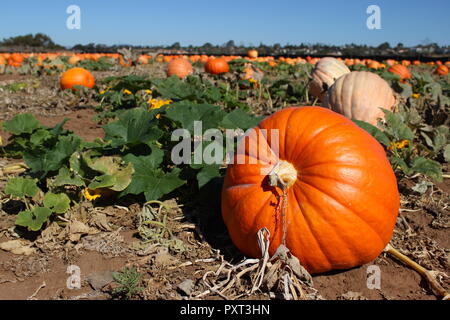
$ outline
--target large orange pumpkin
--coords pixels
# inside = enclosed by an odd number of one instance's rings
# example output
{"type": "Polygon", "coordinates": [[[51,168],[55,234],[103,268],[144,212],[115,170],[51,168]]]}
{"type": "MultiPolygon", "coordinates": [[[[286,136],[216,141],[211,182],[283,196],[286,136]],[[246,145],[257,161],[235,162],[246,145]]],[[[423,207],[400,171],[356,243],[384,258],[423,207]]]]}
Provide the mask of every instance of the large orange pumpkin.
{"type": "Polygon", "coordinates": [[[344,115],[349,118],[360,120],[376,125],[378,118],[384,119],[384,113],[381,109],[393,110],[396,100],[393,91],[387,82],[375,73],[363,71],[354,71],[339,78],[328,91],[322,104],[324,106],[330,108],[334,111],[344,115]]]}
{"type": "Polygon", "coordinates": [[[167,76],[171,76],[174,75],[178,76],[180,78],[184,78],[193,72],[193,69],[191,64],[187,59],[181,58],[171,60],[168,64],[167,69],[167,76]]]}
{"type": "Polygon", "coordinates": [[[320,107],[291,107],[282,110],[265,119],[241,141],[240,146],[246,139],[253,144],[259,136],[259,143],[256,148],[251,147],[239,148],[234,158],[234,163],[228,166],[222,193],[222,215],[232,241],[247,256],[260,257],[256,236],[259,229],[266,227],[270,233],[269,254],[273,254],[283,242],[310,273],[320,273],[335,269],[346,269],[372,261],[381,253],[391,238],[399,207],[399,197],[396,178],[383,148],[372,136],[348,119],[330,110],[320,107]],[[279,139],[272,139],[272,129],[277,129],[279,139]],[[273,147],[278,144],[279,148],[278,154],[273,153],[273,147]]]}
{"type": "Polygon", "coordinates": [[[229,71],[229,66],[226,60],[222,58],[212,58],[206,62],[205,67],[206,72],[207,72],[211,74],[216,74],[214,75],[225,73],[229,71]]]}
{"type": "Polygon", "coordinates": [[[6,60],[1,54],[0,56],[0,65],[5,65],[6,64],[6,60]]]}
{"type": "Polygon", "coordinates": [[[311,74],[311,81],[309,85],[309,90],[312,95],[322,101],[326,92],[333,84],[338,78],[347,73],[350,73],[350,69],[342,62],[334,58],[330,57],[326,57],[319,60],[311,74]]]}
{"type": "Polygon", "coordinates": [[[92,88],[95,84],[95,80],[92,74],[87,70],[83,68],[71,68],[62,74],[60,80],[60,84],[62,89],[72,89],[75,85],[83,86],[88,88],[92,88]]]}
{"type": "Polygon", "coordinates": [[[405,82],[405,80],[410,79],[411,79],[411,74],[407,67],[401,64],[397,64],[393,66],[391,66],[388,70],[388,71],[399,76],[401,82],[405,82]]]}

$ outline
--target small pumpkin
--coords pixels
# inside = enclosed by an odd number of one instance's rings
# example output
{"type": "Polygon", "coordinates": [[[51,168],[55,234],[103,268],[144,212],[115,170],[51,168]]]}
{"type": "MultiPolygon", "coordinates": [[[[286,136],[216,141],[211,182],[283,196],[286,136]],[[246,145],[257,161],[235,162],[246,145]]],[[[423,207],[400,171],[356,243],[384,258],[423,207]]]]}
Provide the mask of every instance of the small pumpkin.
{"type": "Polygon", "coordinates": [[[393,66],[391,66],[388,70],[388,71],[399,76],[401,82],[405,82],[407,79],[411,79],[411,74],[407,67],[401,64],[397,64],[393,66]]]}
{"type": "Polygon", "coordinates": [[[223,58],[212,58],[207,61],[205,65],[205,71],[211,74],[217,75],[220,74],[225,73],[229,71],[229,66],[227,61],[223,58]]]}
{"type": "Polygon", "coordinates": [[[81,59],[81,58],[75,55],[74,55],[70,57],[68,61],[68,63],[72,65],[76,65],[81,59]]]}
{"type": "Polygon", "coordinates": [[[258,51],[255,49],[251,49],[247,52],[247,56],[250,58],[254,59],[258,58],[258,51]]]}
{"type": "Polygon", "coordinates": [[[387,82],[375,73],[363,71],[354,71],[339,78],[328,91],[322,105],[351,119],[361,120],[376,125],[379,118],[384,119],[384,113],[382,109],[392,110],[394,108],[396,101],[393,91],[387,82]]]}
{"type": "Polygon", "coordinates": [[[366,65],[367,65],[368,68],[377,70],[378,69],[382,68],[382,64],[377,61],[373,60],[369,60],[371,61],[368,61],[366,65]]]}
{"type": "Polygon", "coordinates": [[[144,55],[140,55],[138,59],[138,63],[141,64],[145,65],[149,63],[148,62],[150,57],[149,55],[142,54],[144,55]]]}
{"type": "Polygon", "coordinates": [[[8,60],[8,65],[11,66],[16,67],[20,67],[25,59],[23,55],[19,53],[15,53],[11,54],[8,60]]]}
{"type": "Polygon", "coordinates": [[[322,101],[326,92],[338,78],[345,74],[350,73],[350,69],[342,62],[334,58],[330,57],[326,57],[321,59],[316,63],[315,67],[311,75],[311,81],[309,86],[309,90],[312,95],[322,101]]]}
{"type": "Polygon", "coordinates": [[[184,78],[193,72],[193,68],[191,64],[187,59],[181,58],[171,60],[168,64],[167,69],[167,76],[171,77],[169,76],[175,75],[180,78],[184,78]]]}
{"type": "Polygon", "coordinates": [[[448,71],[449,71],[447,66],[442,64],[440,65],[436,68],[435,73],[441,76],[445,76],[448,75],[448,71]]]}
{"type": "Polygon", "coordinates": [[[95,84],[95,79],[93,75],[86,69],[77,67],[78,68],[72,68],[63,73],[60,79],[60,84],[62,89],[73,89],[73,87],[77,85],[79,86],[83,86],[88,88],[92,88],[95,84]]]}
{"type": "Polygon", "coordinates": [[[377,257],[391,239],[398,212],[400,202],[396,178],[383,147],[368,133],[343,116],[321,107],[290,107],[277,112],[264,120],[240,142],[233,163],[228,166],[222,192],[222,215],[232,241],[246,255],[256,257],[261,256],[256,237],[258,230],[265,227],[271,232],[269,252],[272,256],[280,244],[284,244],[310,273],[320,273],[336,269],[345,269],[368,263],[377,257]],[[254,145],[239,148],[246,140],[254,145]],[[272,135],[271,130],[278,130],[278,135],[272,135]],[[278,153],[274,152],[276,144],[279,149],[278,153]],[[279,136],[274,141],[272,136],[279,136]]]}

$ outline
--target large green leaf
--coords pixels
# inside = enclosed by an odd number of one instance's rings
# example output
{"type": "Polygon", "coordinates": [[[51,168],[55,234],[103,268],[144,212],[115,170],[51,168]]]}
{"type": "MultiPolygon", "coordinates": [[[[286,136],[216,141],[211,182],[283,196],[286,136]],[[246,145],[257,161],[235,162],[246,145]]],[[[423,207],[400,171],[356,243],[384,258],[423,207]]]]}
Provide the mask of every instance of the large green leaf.
{"type": "Polygon", "coordinates": [[[386,132],[394,137],[395,140],[406,140],[413,141],[414,137],[414,132],[409,128],[400,114],[391,112],[392,111],[384,110],[383,111],[385,114],[385,120],[387,125],[385,129],[386,132]]]}
{"type": "Polygon", "coordinates": [[[77,136],[71,135],[61,137],[55,147],[51,149],[40,152],[26,152],[24,155],[24,159],[26,163],[32,171],[32,172],[40,174],[43,178],[48,172],[57,171],[62,167],[64,161],[68,159],[78,148],[80,145],[82,139],[77,136]]]}
{"type": "Polygon", "coordinates": [[[442,181],[442,169],[441,164],[437,162],[430,159],[427,159],[422,157],[418,157],[414,159],[412,164],[411,169],[417,172],[422,173],[438,181],[442,181]]]}
{"type": "Polygon", "coordinates": [[[25,133],[31,134],[35,130],[42,127],[37,119],[31,114],[26,113],[17,115],[10,120],[3,123],[3,126],[5,130],[15,135],[19,135],[25,133]]]}
{"type": "Polygon", "coordinates": [[[122,191],[128,187],[132,180],[132,176],[134,172],[134,168],[132,163],[127,163],[129,164],[123,167],[118,167],[114,170],[112,170],[110,174],[106,174],[94,177],[94,180],[87,187],[91,189],[106,188],[110,189],[114,191],[122,191]]]}
{"type": "Polygon", "coordinates": [[[68,185],[79,186],[83,186],[85,185],[84,180],[80,177],[75,174],[77,173],[71,172],[66,166],[62,166],[58,173],[58,174],[52,182],[53,186],[61,186],[68,185]]]}
{"type": "Polygon", "coordinates": [[[201,124],[202,130],[201,134],[206,130],[212,128],[219,128],[219,126],[226,114],[223,110],[216,106],[207,104],[195,104],[183,102],[171,104],[171,107],[166,110],[166,117],[181,124],[181,128],[188,130],[192,134],[194,134],[194,121],[197,121],[197,124],[201,124]]]}
{"type": "Polygon", "coordinates": [[[5,193],[14,197],[24,198],[25,197],[34,197],[39,191],[37,184],[37,179],[33,179],[18,177],[12,178],[7,182],[5,189],[5,193]]]}
{"type": "Polygon", "coordinates": [[[243,130],[248,130],[246,129],[252,128],[259,124],[262,119],[261,117],[256,117],[247,113],[240,109],[236,109],[231,112],[225,115],[220,124],[220,125],[226,129],[235,129],[239,128],[243,130]]]}
{"type": "Polygon", "coordinates": [[[153,154],[149,156],[137,156],[129,154],[123,159],[132,163],[135,171],[132,177],[132,180],[130,184],[121,194],[121,196],[128,194],[133,194],[138,195],[144,193],[147,201],[159,199],[164,195],[169,193],[186,183],[186,181],[180,178],[181,169],[175,168],[171,171],[167,173],[157,167],[157,163],[159,162],[158,155],[153,154]]]}
{"type": "Polygon", "coordinates": [[[103,127],[105,132],[105,140],[111,140],[112,147],[116,147],[126,145],[135,145],[152,141],[154,141],[161,137],[163,133],[156,125],[151,113],[141,108],[136,108],[122,113],[117,121],[108,124],[103,127]]]}
{"type": "Polygon", "coordinates": [[[197,87],[189,84],[181,80],[176,76],[172,76],[165,79],[155,79],[154,84],[159,92],[163,98],[175,100],[186,100],[197,101],[201,94],[197,87]]]}

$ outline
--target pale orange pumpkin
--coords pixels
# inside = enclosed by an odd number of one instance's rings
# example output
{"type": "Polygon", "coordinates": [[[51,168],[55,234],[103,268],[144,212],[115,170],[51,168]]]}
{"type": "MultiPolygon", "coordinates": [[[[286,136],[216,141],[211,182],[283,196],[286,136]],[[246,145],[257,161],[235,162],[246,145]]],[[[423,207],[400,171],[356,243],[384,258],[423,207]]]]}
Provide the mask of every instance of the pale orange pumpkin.
{"type": "Polygon", "coordinates": [[[381,109],[393,110],[396,100],[393,91],[387,82],[375,73],[363,71],[354,71],[339,78],[328,91],[324,101],[322,105],[342,114],[351,119],[361,120],[377,126],[377,119],[384,119],[384,113],[381,109]]]}
{"type": "Polygon", "coordinates": [[[69,64],[74,65],[78,63],[81,59],[77,56],[74,55],[70,57],[68,61],[69,64]]]}
{"type": "Polygon", "coordinates": [[[309,90],[312,95],[322,101],[326,92],[333,84],[338,78],[345,74],[350,73],[350,69],[342,62],[334,58],[330,57],[326,57],[321,59],[316,65],[311,75],[311,81],[309,85],[309,90]]]}

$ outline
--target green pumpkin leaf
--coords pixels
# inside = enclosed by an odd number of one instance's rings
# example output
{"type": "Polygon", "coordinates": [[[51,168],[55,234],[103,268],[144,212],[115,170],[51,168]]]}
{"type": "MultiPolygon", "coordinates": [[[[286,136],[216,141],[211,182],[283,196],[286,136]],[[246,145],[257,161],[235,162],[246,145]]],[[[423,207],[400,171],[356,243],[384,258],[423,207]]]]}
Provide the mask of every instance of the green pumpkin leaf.
{"type": "Polygon", "coordinates": [[[142,143],[146,143],[157,140],[162,136],[163,132],[157,127],[155,122],[151,113],[141,108],[134,108],[136,109],[129,110],[123,113],[119,116],[119,120],[108,124],[103,127],[105,132],[105,140],[111,140],[112,147],[117,147],[125,145],[137,145],[142,143]]]}
{"type": "Polygon", "coordinates": [[[390,146],[390,140],[386,134],[375,126],[369,123],[359,120],[353,119],[352,121],[358,125],[358,126],[366,131],[374,137],[377,141],[386,146],[390,146]]]}
{"type": "Polygon", "coordinates": [[[37,231],[41,229],[43,225],[48,219],[52,213],[52,211],[45,207],[37,207],[32,210],[28,210],[20,212],[17,216],[15,221],[16,225],[22,226],[27,228],[32,231],[37,231]]]}
{"type": "Polygon", "coordinates": [[[41,190],[37,186],[37,179],[32,179],[19,177],[17,178],[11,178],[8,182],[5,188],[5,193],[15,197],[23,198],[26,197],[33,197],[41,190]]]}
{"type": "Polygon", "coordinates": [[[413,160],[411,168],[413,170],[416,172],[422,173],[438,181],[442,181],[442,169],[441,164],[437,162],[430,159],[427,159],[422,157],[418,157],[413,160]]]}
{"type": "Polygon", "coordinates": [[[94,179],[88,186],[89,190],[90,189],[109,188],[113,186],[116,182],[116,178],[114,176],[110,175],[102,175],[100,176],[96,176],[94,179]]]}
{"type": "Polygon", "coordinates": [[[207,165],[209,166],[204,166],[198,173],[197,175],[198,187],[201,188],[213,179],[221,176],[219,169],[219,165],[207,165]]]}
{"type": "Polygon", "coordinates": [[[3,123],[3,128],[14,135],[20,135],[25,133],[30,134],[37,129],[42,127],[37,119],[31,114],[26,113],[17,115],[10,120],[3,123]]]}
{"type": "Polygon", "coordinates": [[[414,134],[412,130],[407,126],[404,120],[400,114],[391,112],[392,111],[384,110],[383,111],[385,114],[385,120],[387,125],[385,129],[385,132],[393,136],[396,141],[405,140],[414,141],[414,134]]]}
{"type": "Polygon", "coordinates": [[[78,176],[77,176],[72,172],[65,166],[63,166],[59,171],[57,176],[55,178],[52,183],[52,185],[57,187],[60,186],[68,185],[79,186],[85,186],[85,184],[82,178],[78,176]]]}
{"type": "Polygon", "coordinates": [[[187,182],[179,177],[181,171],[179,168],[175,168],[170,172],[166,173],[162,170],[154,166],[160,160],[157,160],[159,154],[153,154],[149,156],[135,156],[129,153],[124,159],[132,163],[135,171],[132,177],[132,181],[128,186],[121,194],[121,196],[128,194],[133,194],[137,195],[144,193],[147,201],[159,199],[164,195],[169,193],[186,183],[187,182]]]}
{"type": "MultiPolygon", "coordinates": [[[[165,117],[166,117],[181,124],[181,128],[188,130],[192,134],[194,134],[194,121],[198,121],[197,125],[201,123],[201,133],[208,129],[214,128],[218,128],[226,113],[217,106],[206,104],[195,104],[182,102],[171,104],[171,107],[166,110],[165,117]]],[[[200,130],[198,126],[195,133],[200,130]]]]}
{"type": "Polygon", "coordinates": [[[31,135],[30,140],[30,141],[33,145],[38,146],[42,145],[45,141],[51,138],[52,136],[48,130],[44,129],[38,129],[31,135]]]}
{"type": "Polygon", "coordinates": [[[446,162],[450,162],[450,144],[447,144],[444,149],[444,157],[446,162]]]}
{"type": "Polygon", "coordinates": [[[57,143],[54,148],[47,150],[43,152],[25,152],[24,157],[25,162],[29,167],[33,173],[38,173],[42,177],[46,176],[48,172],[57,171],[62,167],[64,161],[68,159],[77,149],[80,145],[82,139],[73,135],[61,137],[57,143]]]}
{"type": "Polygon", "coordinates": [[[59,194],[55,194],[51,192],[48,192],[44,197],[43,202],[44,206],[49,209],[53,212],[62,214],[66,212],[70,207],[70,201],[69,197],[65,194],[61,193],[59,194]]]}
{"type": "Polygon", "coordinates": [[[262,119],[261,117],[256,117],[247,113],[240,109],[236,109],[231,112],[225,115],[220,124],[223,128],[228,129],[238,129],[246,130],[254,127],[259,124],[262,119]]]}
{"type": "Polygon", "coordinates": [[[438,152],[444,148],[447,143],[447,138],[449,134],[449,130],[448,126],[443,125],[436,128],[434,133],[435,133],[434,137],[433,138],[433,151],[438,152]]]}

